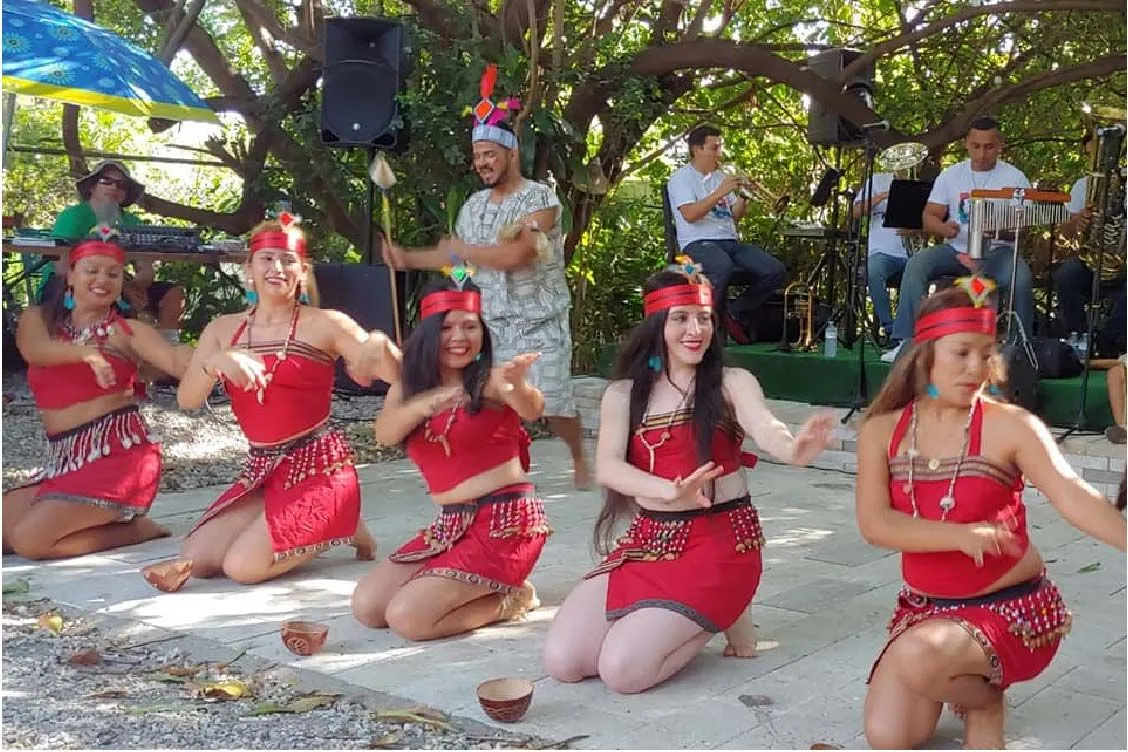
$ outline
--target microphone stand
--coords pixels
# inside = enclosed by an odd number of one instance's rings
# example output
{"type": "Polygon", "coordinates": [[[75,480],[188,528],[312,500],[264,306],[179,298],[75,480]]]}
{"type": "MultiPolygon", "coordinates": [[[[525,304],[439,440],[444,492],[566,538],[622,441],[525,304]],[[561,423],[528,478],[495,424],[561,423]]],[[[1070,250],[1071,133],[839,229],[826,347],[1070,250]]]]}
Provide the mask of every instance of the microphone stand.
{"type": "MultiPolygon", "coordinates": [[[[853,266],[854,273],[851,282],[852,295],[848,303],[852,308],[855,304],[859,282],[859,271],[861,280],[868,282],[868,243],[873,210],[873,171],[877,150],[877,146],[872,136],[872,129],[862,128],[865,139],[865,152],[863,181],[865,202],[869,205],[858,222],[857,251],[861,258],[861,263],[853,266]],[[862,239],[866,240],[863,246],[862,239]]],[[[840,423],[846,425],[854,413],[868,406],[869,396],[868,381],[865,365],[865,345],[869,330],[869,318],[862,304],[860,314],[860,330],[857,343],[858,382],[854,401],[850,409],[842,418],[840,423]]]]}

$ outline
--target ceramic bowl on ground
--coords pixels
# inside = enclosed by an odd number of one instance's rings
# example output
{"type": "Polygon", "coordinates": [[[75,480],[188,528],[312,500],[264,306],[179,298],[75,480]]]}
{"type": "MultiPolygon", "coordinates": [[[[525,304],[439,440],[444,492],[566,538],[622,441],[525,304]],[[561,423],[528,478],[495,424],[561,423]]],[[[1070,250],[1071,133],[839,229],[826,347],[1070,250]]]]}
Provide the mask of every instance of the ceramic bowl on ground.
{"type": "Polygon", "coordinates": [[[534,685],[526,679],[514,677],[506,677],[486,681],[480,684],[477,689],[478,700],[485,713],[494,721],[505,723],[512,723],[521,720],[527,712],[532,700],[534,685]]]}
{"type": "Polygon", "coordinates": [[[170,593],[178,591],[187,581],[191,574],[192,564],[190,560],[177,559],[169,561],[160,562],[146,566],[141,570],[144,577],[152,586],[161,591],[170,593]]]}
{"type": "Polygon", "coordinates": [[[320,651],[326,640],[328,633],[328,627],[314,622],[300,621],[287,621],[282,623],[280,630],[283,643],[288,650],[298,655],[305,656],[311,656],[320,651]]]}

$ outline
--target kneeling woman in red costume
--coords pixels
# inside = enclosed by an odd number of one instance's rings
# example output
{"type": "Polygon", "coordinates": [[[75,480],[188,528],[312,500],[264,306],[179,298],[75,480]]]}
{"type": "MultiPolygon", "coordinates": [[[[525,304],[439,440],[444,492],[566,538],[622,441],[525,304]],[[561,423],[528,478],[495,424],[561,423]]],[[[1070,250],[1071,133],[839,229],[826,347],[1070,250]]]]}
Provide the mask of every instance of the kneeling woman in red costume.
{"type": "Polygon", "coordinates": [[[109,240],[89,240],[70,250],[66,289],[40,307],[30,307],[20,318],[16,342],[28,365],[28,381],[50,442],[44,468],[29,484],[3,495],[3,550],[33,559],[58,559],[134,544],[170,534],[145,515],[158,492],[161,469],[160,445],[140,413],[134,391],[140,359],[180,378],[191,355],[191,348],[172,346],[148,324],[121,318],[116,305],[122,290],[125,253],[109,240]]]}
{"type": "Polygon", "coordinates": [[[420,323],[405,344],[402,382],[392,385],[375,425],[375,439],[386,446],[404,443],[407,454],[419,468],[439,510],[435,521],[360,580],[353,595],[352,608],[358,621],[375,628],[389,627],[407,640],[429,640],[466,632],[491,623],[519,617],[535,605],[535,591],[527,580],[550,532],[542,503],[527,478],[529,438],[521,422],[541,416],[544,396],[526,381],[525,374],[537,355],[525,353],[511,362],[493,367],[489,333],[481,320],[479,291],[464,279],[461,265],[452,272],[456,281],[437,283],[421,298],[420,323]]]}
{"type": "Polygon", "coordinates": [[[186,538],[177,565],[190,560],[193,577],[224,575],[240,583],[251,584],[274,578],[316,557],[321,551],[340,544],[356,546],[358,558],[372,559],[374,544],[360,517],[360,493],[352,448],[342,433],[329,425],[336,359],[343,358],[352,379],[365,386],[377,378],[390,381],[398,377],[398,351],[382,332],[366,332],[344,313],[317,308],[306,241],[293,218],[284,214],[278,222],[265,222],[252,233],[246,271],[252,308],[246,313],[220,316],[204,329],[198,349],[177,391],[182,409],[201,407],[219,379],[231,398],[233,412],[251,446],[244,468],[232,487],[211,505],[186,538]]]}
{"type": "Polygon", "coordinates": [[[1002,748],[1004,740],[1004,691],[1014,683],[1033,679],[1048,667],[1071,623],[1071,614],[1045,573],[1043,560],[1029,539],[1022,493],[1025,475],[1069,523],[1086,533],[1123,551],[1126,544],[1125,520],[1104,498],[1077,476],[1063,458],[1045,424],[1022,408],[991,399],[998,376],[995,305],[989,300],[991,282],[970,277],[923,302],[910,349],[898,361],[868,411],[858,441],[857,523],[865,540],[879,547],[900,550],[904,585],[889,625],[889,639],[871,673],[864,711],[864,729],[871,747],[908,749],[931,738],[945,702],[964,716],[966,748],[1002,748]]]}
{"type": "Polygon", "coordinates": [[[545,670],[559,681],[576,682],[597,674],[609,688],[622,693],[639,693],[667,679],[688,663],[718,631],[726,631],[728,655],[754,656],[755,634],[744,614],[756,592],[762,572],[761,549],[764,539],[756,509],[752,506],[743,468],[754,466],[756,457],[741,450],[746,433],[763,449],[783,461],[804,466],[826,446],[834,417],[826,413],[813,416],[795,437],[770,413],[757,379],[748,371],[723,367],[721,342],[716,332],[711,288],[687,258],[680,269],[656,273],[644,284],[644,318],[621,347],[613,378],[602,399],[596,467],[598,481],[608,492],[595,529],[597,549],[607,552],[614,523],[628,509],[636,511],[629,529],[606,558],[565,600],[549,629],[544,652],[545,670]]]}

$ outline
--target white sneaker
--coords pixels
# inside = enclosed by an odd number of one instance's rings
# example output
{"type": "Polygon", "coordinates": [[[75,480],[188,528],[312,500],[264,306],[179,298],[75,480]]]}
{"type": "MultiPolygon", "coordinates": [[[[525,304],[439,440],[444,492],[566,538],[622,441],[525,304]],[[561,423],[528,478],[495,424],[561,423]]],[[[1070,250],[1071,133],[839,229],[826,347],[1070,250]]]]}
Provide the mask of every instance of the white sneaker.
{"type": "Polygon", "coordinates": [[[904,345],[904,341],[902,340],[892,349],[882,354],[880,358],[882,362],[891,363],[895,361],[904,345]]]}

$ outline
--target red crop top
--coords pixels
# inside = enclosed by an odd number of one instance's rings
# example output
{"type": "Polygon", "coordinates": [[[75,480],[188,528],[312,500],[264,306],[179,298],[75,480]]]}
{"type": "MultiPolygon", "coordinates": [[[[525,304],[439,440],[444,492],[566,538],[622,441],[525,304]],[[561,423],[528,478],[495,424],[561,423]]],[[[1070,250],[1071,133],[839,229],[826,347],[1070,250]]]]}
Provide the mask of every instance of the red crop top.
{"type": "MultiPolygon", "coordinates": [[[[703,463],[698,460],[692,410],[682,410],[675,413],[658,414],[644,418],[640,428],[632,432],[628,445],[626,459],[633,466],[668,480],[688,477],[703,463]]],[[[759,459],[755,454],[742,451],[744,432],[736,423],[722,423],[714,431],[711,449],[712,461],[720,465],[725,476],[743,467],[753,468],[759,459]]]]}
{"type": "MultiPolygon", "coordinates": [[[[263,445],[276,444],[302,435],[322,424],[330,416],[332,389],[335,376],[334,362],[323,351],[302,341],[290,340],[285,359],[278,358],[285,343],[277,341],[251,344],[250,350],[262,356],[270,380],[260,403],[257,390],[244,390],[233,385],[224,378],[226,388],[232,403],[232,411],[250,443],[263,445]]],[[[245,322],[237,330],[232,340],[233,347],[244,330],[245,322]]]]}
{"type": "MultiPolygon", "coordinates": [[[[134,394],[136,390],[137,364],[125,355],[105,345],[103,341],[100,351],[112,368],[115,376],[115,384],[105,389],[97,383],[94,370],[85,362],[76,362],[47,366],[29,366],[27,370],[28,385],[38,408],[46,410],[60,410],[107,395],[116,394],[134,394]]],[[[112,312],[108,324],[119,326],[125,334],[131,335],[132,331],[127,322],[112,312]]]]}
{"type": "Polygon", "coordinates": [[[510,406],[485,403],[477,414],[468,412],[463,406],[456,407],[453,416],[449,409],[433,416],[414,430],[405,441],[405,453],[418,467],[431,494],[440,494],[450,490],[465,481],[498,466],[515,457],[519,458],[523,469],[527,471],[531,465],[528,447],[531,442],[518,414],[510,406]]]}
{"type": "MultiPolygon", "coordinates": [[[[1023,487],[1022,478],[980,455],[984,407],[980,400],[974,408],[970,429],[968,453],[954,487],[956,506],[949,511],[946,521],[964,524],[1007,520],[1018,539],[1020,551],[1017,555],[984,556],[982,567],[961,551],[933,552],[903,552],[901,556],[903,578],[906,584],[922,593],[939,597],[961,598],[982,592],[1003,577],[1022,557],[1029,546],[1025,507],[1021,498],[1023,487]]],[[[946,495],[958,458],[943,458],[936,470],[930,470],[925,458],[917,457],[914,469],[916,500],[922,519],[941,520],[940,499],[946,495]]],[[[908,483],[909,456],[897,454],[908,429],[914,406],[911,402],[904,408],[891,438],[889,448],[890,492],[893,508],[907,514],[913,513],[908,483]]]]}

